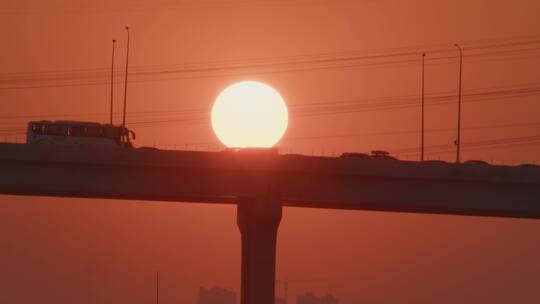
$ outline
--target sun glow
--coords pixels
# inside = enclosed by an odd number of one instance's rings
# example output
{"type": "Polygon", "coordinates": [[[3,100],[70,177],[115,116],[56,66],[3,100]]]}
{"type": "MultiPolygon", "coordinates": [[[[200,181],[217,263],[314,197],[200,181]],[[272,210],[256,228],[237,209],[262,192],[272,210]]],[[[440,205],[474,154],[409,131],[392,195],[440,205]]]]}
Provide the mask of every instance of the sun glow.
{"type": "Polygon", "coordinates": [[[260,147],[271,147],[279,141],[285,132],[288,124],[288,113],[286,105],[283,99],[277,91],[270,86],[259,82],[251,81],[244,81],[232,85],[223,90],[218,96],[212,108],[211,119],[213,129],[216,135],[223,144],[231,148],[260,147]]]}

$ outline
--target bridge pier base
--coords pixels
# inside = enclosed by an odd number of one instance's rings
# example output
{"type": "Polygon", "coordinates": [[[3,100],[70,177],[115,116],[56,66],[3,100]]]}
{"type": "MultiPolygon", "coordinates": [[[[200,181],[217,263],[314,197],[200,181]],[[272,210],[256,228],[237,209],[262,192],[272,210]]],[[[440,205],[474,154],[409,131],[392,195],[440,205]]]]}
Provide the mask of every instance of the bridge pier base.
{"type": "Polygon", "coordinates": [[[237,221],[241,234],[242,250],[241,273],[241,304],[275,304],[275,279],[276,247],[277,231],[282,215],[282,207],[279,200],[275,198],[261,197],[263,198],[241,198],[238,200],[237,221]]]}

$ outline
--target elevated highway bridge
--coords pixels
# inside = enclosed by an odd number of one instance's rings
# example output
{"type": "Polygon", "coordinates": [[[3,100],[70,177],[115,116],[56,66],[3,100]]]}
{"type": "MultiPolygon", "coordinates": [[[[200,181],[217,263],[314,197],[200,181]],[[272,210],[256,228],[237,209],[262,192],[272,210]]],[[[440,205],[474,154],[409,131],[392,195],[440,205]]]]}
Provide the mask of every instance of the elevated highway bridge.
{"type": "Polygon", "coordinates": [[[453,164],[436,161],[421,162],[367,159],[348,157],[319,157],[296,155],[279,155],[275,149],[256,149],[228,150],[220,152],[171,151],[146,148],[134,149],[127,148],[107,149],[58,146],[50,145],[0,144],[0,194],[134,200],[214,203],[238,205],[237,221],[242,235],[242,304],[274,304],[275,244],[283,206],[379,211],[524,218],[540,219],[540,167],[498,166],[482,164],[453,164]]]}

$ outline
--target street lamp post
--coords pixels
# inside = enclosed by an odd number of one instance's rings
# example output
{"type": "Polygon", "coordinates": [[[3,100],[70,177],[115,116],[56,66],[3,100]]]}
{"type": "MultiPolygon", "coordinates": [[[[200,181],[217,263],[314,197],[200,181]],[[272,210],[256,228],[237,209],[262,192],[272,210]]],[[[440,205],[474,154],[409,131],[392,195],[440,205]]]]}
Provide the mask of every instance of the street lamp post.
{"type": "Polygon", "coordinates": [[[456,153],[456,163],[460,163],[460,153],[461,135],[460,137],[461,131],[461,115],[462,93],[462,69],[463,53],[462,49],[459,44],[455,44],[455,47],[457,47],[459,51],[460,60],[459,71],[459,82],[458,103],[458,115],[457,126],[456,153]]]}
{"type": "Polygon", "coordinates": [[[424,127],[425,123],[424,119],[425,109],[425,61],[425,53],[423,53],[422,56],[422,82],[421,103],[422,101],[421,108],[421,157],[421,161],[424,161],[424,127]]]}
{"type": "Polygon", "coordinates": [[[111,70],[111,84],[110,95],[111,93],[110,100],[110,123],[112,126],[113,122],[113,101],[114,93],[113,95],[114,81],[114,64],[115,48],[115,44],[116,40],[112,40],[112,51],[111,70]]]}
{"type": "Polygon", "coordinates": [[[127,26],[125,27],[127,34],[127,40],[126,61],[125,73],[124,86],[124,99],[123,112],[123,116],[122,127],[125,127],[126,123],[126,116],[127,96],[128,75],[129,51],[130,43],[130,36],[129,27],[127,26]]]}

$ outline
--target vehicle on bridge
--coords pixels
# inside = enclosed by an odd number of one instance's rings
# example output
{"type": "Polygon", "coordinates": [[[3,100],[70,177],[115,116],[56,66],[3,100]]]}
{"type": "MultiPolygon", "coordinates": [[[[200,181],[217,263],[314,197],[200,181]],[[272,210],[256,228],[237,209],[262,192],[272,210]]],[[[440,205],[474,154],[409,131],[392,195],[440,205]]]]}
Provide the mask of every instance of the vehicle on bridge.
{"type": "Polygon", "coordinates": [[[340,157],[343,158],[347,158],[366,159],[387,160],[397,160],[397,158],[390,155],[390,153],[386,151],[378,150],[373,150],[370,156],[370,154],[351,152],[346,152],[341,154],[340,157]]]}
{"type": "Polygon", "coordinates": [[[27,132],[27,144],[43,144],[66,145],[91,146],[114,147],[133,147],[132,142],[135,138],[135,133],[125,127],[108,124],[104,124],[93,122],[69,121],[53,121],[43,120],[41,121],[32,121],[28,123],[27,132]]]}
{"type": "Polygon", "coordinates": [[[374,150],[372,151],[371,152],[371,156],[373,159],[386,160],[397,160],[397,158],[390,155],[390,153],[386,151],[380,150],[374,150]]]}
{"type": "Polygon", "coordinates": [[[371,157],[369,154],[353,152],[345,152],[340,155],[341,158],[349,158],[366,159],[371,159],[371,157]]]}
{"type": "Polygon", "coordinates": [[[481,160],[468,160],[464,162],[464,165],[481,165],[479,166],[491,165],[488,162],[481,160]]]}

